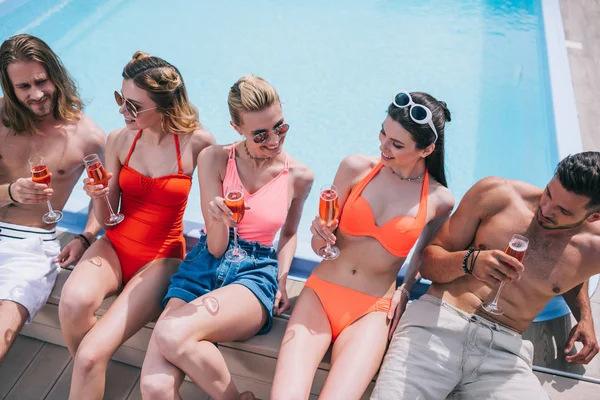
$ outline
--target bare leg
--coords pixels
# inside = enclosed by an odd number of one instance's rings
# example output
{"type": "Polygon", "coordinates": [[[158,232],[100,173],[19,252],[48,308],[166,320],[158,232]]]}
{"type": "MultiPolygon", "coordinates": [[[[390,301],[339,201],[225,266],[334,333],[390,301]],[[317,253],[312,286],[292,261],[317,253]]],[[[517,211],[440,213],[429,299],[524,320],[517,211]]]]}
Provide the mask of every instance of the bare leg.
{"type": "MultiPolygon", "coordinates": [[[[183,371],[212,398],[220,400],[251,398],[248,392],[241,397],[233,382],[222,354],[213,343],[246,339],[252,337],[265,323],[267,316],[266,311],[254,294],[246,287],[235,283],[218,289],[187,304],[171,309],[161,317],[154,330],[153,337],[163,357],[183,371]]],[[[171,299],[169,305],[180,300],[171,299]]]]}
{"type": "Polygon", "coordinates": [[[389,327],[386,323],[386,312],[374,312],[364,316],[346,328],[338,337],[333,347],[331,368],[319,398],[324,400],[331,399],[360,399],[379,368],[385,352],[389,327]]]}
{"type": "Polygon", "coordinates": [[[70,399],[102,399],[104,392],[106,368],[110,358],[122,343],[131,337],[148,322],[160,314],[162,299],[166,293],[171,275],[175,272],[181,260],[177,259],[158,259],[149,263],[136,274],[127,284],[122,292],[103,316],[84,337],[77,351],[74,361],[73,377],[71,382],[70,399]]]}
{"type": "Polygon", "coordinates": [[[59,306],[59,317],[62,333],[70,353],[74,357],[80,344],[84,337],[97,321],[95,314],[104,299],[109,295],[117,291],[121,283],[121,272],[119,260],[109,240],[102,238],[92,245],[85,253],[69,277],[62,290],[59,306]]]}
{"type": "MultiPolygon", "coordinates": [[[[184,380],[185,374],[178,368],[165,359],[160,352],[153,333],[150,340],[142,368],[140,380],[140,389],[144,400],[181,400],[178,390],[184,380]]],[[[180,299],[171,298],[158,321],[173,310],[187,303],[180,299]]]]}
{"type": "Polygon", "coordinates": [[[271,394],[273,400],[284,400],[300,399],[304,400],[308,398],[316,370],[331,342],[332,335],[329,321],[318,297],[312,289],[305,287],[299,297],[289,320],[279,353],[271,394]]]}
{"type": "Polygon", "coordinates": [[[29,314],[26,308],[19,304],[9,300],[0,300],[0,363],[1,363],[9,349],[18,335],[24,324],[29,314]]]}

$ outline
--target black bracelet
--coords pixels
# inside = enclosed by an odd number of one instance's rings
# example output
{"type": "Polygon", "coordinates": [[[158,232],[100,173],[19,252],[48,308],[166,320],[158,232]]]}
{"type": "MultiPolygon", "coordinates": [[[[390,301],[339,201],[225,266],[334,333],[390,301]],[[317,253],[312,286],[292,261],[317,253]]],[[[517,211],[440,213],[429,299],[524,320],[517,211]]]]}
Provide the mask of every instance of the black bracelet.
{"type": "Polygon", "coordinates": [[[84,246],[86,249],[90,247],[91,245],[90,241],[82,234],[78,234],[77,237],[81,239],[82,239],[83,243],[84,241],[84,246]]]}
{"type": "Polygon", "coordinates": [[[466,274],[471,274],[472,272],[473,271],[469,270],[468,265],[467,266],[469,256],[477,249],[474,248],[469,248],[463,259],[462,266],[463,270],[465,273],[466,274]]]}
{"type": "Polygon", "coordinates": [[[16,199],[15,200],[11,193],[11,187],[14,182],[11,182],[8,186],[8,194],[12,202],[17,203],[19,203],[16,199]]]}
{"type": "Polygon", "coordinates": [[[472,274],[473,272],[476,261],[481,251],[480,249],[477,249],[473,255],[471,259],[470,265],[469,274],[472,274]]]}

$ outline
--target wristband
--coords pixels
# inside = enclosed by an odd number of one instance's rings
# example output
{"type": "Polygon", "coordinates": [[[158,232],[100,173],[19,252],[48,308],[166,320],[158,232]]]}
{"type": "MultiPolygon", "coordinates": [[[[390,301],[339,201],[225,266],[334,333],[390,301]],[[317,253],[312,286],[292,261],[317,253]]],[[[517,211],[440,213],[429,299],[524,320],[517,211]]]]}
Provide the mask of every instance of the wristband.
{"type": "Polygon", "coordinates": [[[395,290],[398,290],[407,297],[407,300],[411,299],[410,298],[410,292],[406,289],[402,287],[399,287],[395,290]]]}
{"type": "Polygon", "coordinates": [[[14,182],[11,182],[8,186],[8,193],[9,197],[13,203],[20,203],[15,199],[14,198],[11,193],[11,187],[14,182]]]}
{"type": "Polygon", "coordinates": [[[472,274],[472,269],[469,269],[468,266],[468,259],[471,254],[477,249],[473,248],[469,248],[463,259],[462,266],[463,270],[465,273],[466,274],[472,274]]]}
{"type": "Polygon", "coordinates": [[[82,234],[78,234],[77,237],[82,240],[83,244],[86,249],[90,247],[91,245],[90,241],[82,234]]]}

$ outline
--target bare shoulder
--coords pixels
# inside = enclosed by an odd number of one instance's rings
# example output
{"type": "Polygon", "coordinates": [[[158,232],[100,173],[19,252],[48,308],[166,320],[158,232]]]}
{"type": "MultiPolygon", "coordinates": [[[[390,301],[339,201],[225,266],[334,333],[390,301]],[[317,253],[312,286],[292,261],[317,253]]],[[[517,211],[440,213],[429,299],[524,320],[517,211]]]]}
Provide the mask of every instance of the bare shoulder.
{"type": "Polygon", "coordinates": [[[487,205],[499,207],[507,206],[518,200],[520,196],[519,191],[519,182],[496,176],[491,176],[482,179],[476,183],[467,193],[468,194],[464,196],[477,201],[484,205],[487,205]]]}
{"type": "Polygon", "coordinates": [[[588,226],[584,233],[577,235],[580,239],[578,241],[585,255],[585,259],[590,260],[595,274],[600,273],[600,221],[587,223],[588,226]]]}
{"type": "Polygon", "coordinates": [[[345,157],[340,164],[337,173],[351,180],[356,180],[361,178],[377,165],[380,160],[379,157],[360,154],[354,154],[345,157]]]}
{"type": "Polygon", "coordinates": [[[307,164],[302,163],[290,155],[289,155],[289,168],[290,174],[294,180],[294,187],[296,188],[296,192],[299,193],[309,191],[314,181],[314,174],[311,168],[306,165],[307,164]]]}
{"type": "Polygon", "coordinates": [[[92,148],[99,149],[104,147],[106,140],[106,136],[104,132],[96,122],[86,114],[82,113],[81,117],[77,123],[77,132],[81,134],[85,139],[87,145],[92,148]]]}
{"type": "Polygon", "coordinates": [[[193,131],[190,135],[190,143],[191,143],[195,153],[198,153],[209,146],[216,144],[216,140],[211,132],[205,129],[201,128],[193,131]]]}
{"type": "Polygon", "coordinates": [[[109,133],[107,139],[107,146],[115,147],[118,149],[126,145],[127,140],[132,140],[136,133],[135,131],[127,129],[126,127],[122,127],[114,130],[109,133]]]}
{"type": "Polygon", "coordinates": [[[229,154],[230,148],[235,144],[223,145],[212,144],[206,147],[199,153],[198,158],[198,164],[202,163],[205,165],[209,164],[218,166],[222,164],[225,164],[229,154]]]}
{"type": "Polygon", "coordinates": [[[429,181],[429,197],[435,199],[436,208],[435,217],[445,217],[449,215],[453,209],[455,205],[455,201],[454,197],[452,193],[449,189],[438,182],[434,178],[429,181]]]}

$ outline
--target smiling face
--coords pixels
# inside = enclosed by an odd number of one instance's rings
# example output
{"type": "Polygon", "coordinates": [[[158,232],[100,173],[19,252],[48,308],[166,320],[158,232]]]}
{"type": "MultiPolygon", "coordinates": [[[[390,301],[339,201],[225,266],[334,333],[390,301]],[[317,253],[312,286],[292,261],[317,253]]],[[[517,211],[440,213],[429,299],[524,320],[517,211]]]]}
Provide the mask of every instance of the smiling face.
{"type": "Polygon", "coordinates": [[[56,105],[56,87],[50,79],[48,74],[43,65],[37,62],[31,61],[18,61],[8,65],[7,72],[15,94],[19,102],[39,118],[43,118],[49,115],[53,112],[56,105]]]}
{"type": "Polygon", "coordinates": [[[128,112],[124,102],[120,107],[119,111],[124,117],[127,128],[135,130],[145,129],[154,126],[158,126],[161,122],[162,115],[159,110],[155,108],[157,105],[149,96],[148,92],[136,86],[133,80],[129,79],[124,79],[122,84],[121,93],[124,98],[134,105],[138,113],[137,117],[135,117],[128,112]]]}
{"type": "Polygon", "coordinates": [[[246,144],[253,157],[260,158],[272,158],[281,153],[287,133],[278,134],[276,130],[286,123],[285,122],[280,103],[277,102],[259,111],[241,113],[242,124],[238,126],[232,120],[231,124],[237,132],[246,137],[246,144]],[[267,139],[262,143],[255,143],[254,138],[265,134],[267,131],[267,139]]]}
{"type": "Polygon", "coordinates": [[[550,230],[569,229],[577,227],[581,225],[586,221],[593,222],[600,219],[600,212],[587,208],[590,199],[588,197],[575,194],[566,190],[561,184],[556,175],[548,184],[545,189],[541,198],[536,215],[536,220],[541,227],[550,230]]]}
{"type": "Polygon", "coordinates": [[[411,133],[405,129],[402,125],[388,116],[383,123],[379,134],[381,157],[383,165],[391,168],[412,166],[420,160],[428,156],[435,149],[433,144],[424,149],[418,149],[415,142],[412,137],[411,133]]]}

